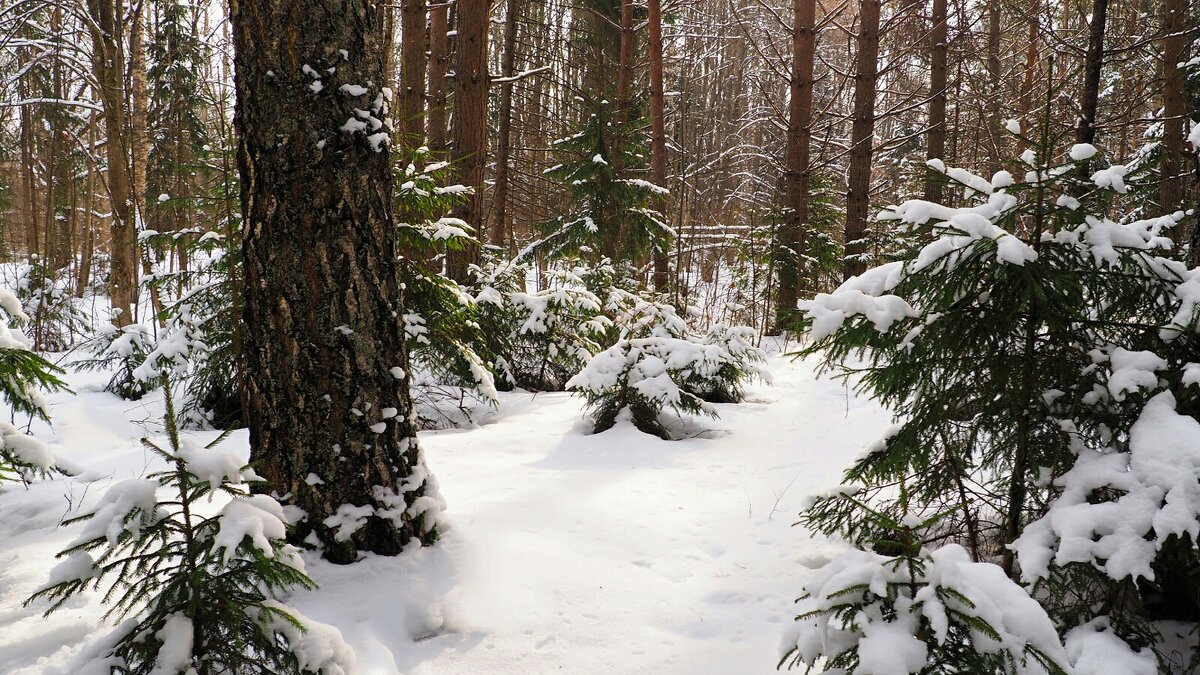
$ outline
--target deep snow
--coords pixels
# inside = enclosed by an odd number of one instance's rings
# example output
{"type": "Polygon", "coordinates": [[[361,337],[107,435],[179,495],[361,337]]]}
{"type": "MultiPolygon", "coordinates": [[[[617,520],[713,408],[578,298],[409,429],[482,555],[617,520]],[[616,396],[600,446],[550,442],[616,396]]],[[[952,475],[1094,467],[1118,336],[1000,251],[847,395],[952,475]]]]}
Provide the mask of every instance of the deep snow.
{"type": "MultiPolygon", "coordinates": [[[[637,432],[628,424],[591,436],[580,398],[562,393],[502,393],[500,409],[477,428],[422,433],[422,442],[448,504],[449,530],[439,544],[395,558],[371,557],[340,568],[306,553],[308,570],[321,589],[288,598],[304,615],[337,627],[357,654],[357,674],[712,673],[772,673],[801,583],[843,545],[813,539],[793,524],[804,496],[835,486],[842,467],[888,426],[888,417],[877,405],[853,396],[844,385],[815,376],[809,364],[771,356],[772,385],[754,385],[743,405],[717,405],[721,419],[700,421],[704,434],[671,443],[637,432]]],[[[22,601],[46,582],[56,552],[75,536],[74,528],[57,528],[60,519],[95,500],[112,482],[144,475],[158,465],[137,439],[158,434],[162,406],[156,392],[133,403],[100,391],[108,375],[70,373],[74,394],[51,395],[53,428],[33,427],[58,457],[84,469],[82,476],[0,488],[0,673],[15,675],[71,674],[75,656],[89,652],[108,631],[95,593],[44,620],[41,605],[22,608],[22,601]]],[[[245,431],[224,442],[248,454],[245,431]]],[[[216,432],[199,432],[195,440],[207,443],[216,432]]]]}

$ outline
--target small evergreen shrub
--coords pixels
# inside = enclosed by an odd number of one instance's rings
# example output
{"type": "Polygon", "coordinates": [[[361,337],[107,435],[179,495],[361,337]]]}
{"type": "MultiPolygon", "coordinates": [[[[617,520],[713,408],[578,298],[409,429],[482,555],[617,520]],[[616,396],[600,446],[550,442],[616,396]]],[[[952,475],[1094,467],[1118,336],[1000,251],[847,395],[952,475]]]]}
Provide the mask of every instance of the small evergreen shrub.
{"type": "Polygon", "coordinates": [[[126,400],[138,400],[158,386],[158,382],[142,380],[136,374],[154,348],[156,341],[149,328],[141,324],[129,324],[120,328],[109,325],[102,326],[94,337],[83,346],[89,356],[74,361],[72,365],[83,371],[112,371],[112,374],[104,389],[126,400]]]}
{"type": "Polygon", "coordinates": [[[452,177],[448,163],[432,161],[426,148],[416,150],[397,175],[397,215],[402,221],[398,228],[405,313],[401,318],[405,327],[413,376],[411,382],[419,426],[426,429],[470,424],[478,408],[498,406],[497,382],[489,362],[490,353],[481,324],[482,309],[471,291],[443,274],[443,261],[448,254],[477,244],[468,223],[445,215],[469,190],[463,186],[450,184],[452,177]]]}
{"type": "Polygon", "coordinates": [[[592,356],[602,350],[613,321],[604,314],[601,299],[588,289],[583,276],[585,270],[578,267],[547,270],[547,286],[539,291],[525,291],[522,268],[505,270],[506,276],[494,276],[478,297],[484,331],[492,342],[490,348],[499,380],[507,387],[519,387],[535,391],[561,391],[570,378],[581,370],[592,356]]]}
{"type": "Polygon", "coordinates": [[[111,486],[92,510],[63,524],[83,524],[77,539],[58,555],[64,560],[51,571],[49,583],[25,602],[49,601],[46,615],[62,609],[68,601],[88,589],[104,589],[103,598],[109,608],[105,618],[134,617],[120,625],[110,640],[113,645],[99,661],[117,673],[132,675],[167,673],[274,675],[282,673],[315,673],[338,675],[349,672],[354,656],[335,629],[311,622],[278,601],[278,595],[292,588],[314,588],[296,549],[284,542],[287,520],[282,506],[268,495],[249,495],[248,488],[260,479],[233,454],[218,447],[224,436],[201,448],[180,435],[171,396],[169,373],[161,372],[166,404],[166,447],[143,438],[144,445],[169,465],[145,479],[128,479],[111,486]],[[230,499],[216,514],[206,515],[207,505],[218,494],[230,499]]]}
{"type": "Polygon", "coordinates": [[[1185,215],[1181,212],[1148,219],[1112,218],[1116,198],[1125,193],[1125,167],[1113,166],[1082,174],[1079,167],[1098,153],[1091,145],[1075,145],[1061,158],[1051,138],[1023,154],[1024,180],[1002,171],[989,180],[931,159],[928,166],[958,185],[968,205],[956,208],[914,199],[886,210],[880,219],[893,222],[920,243],[899,257],[803,304],[813,343],[806,351],[895,412],[898,425],[854,461],[843,479],[859,495],[853,502],[837,495],[815,500],[801,520],[813,531],[846,538],[861,548],[871,546],[874,529],[858,510],[860,502],[897,523],[904,514],[942,514],[928,540],[961,543],[974,561],[998,563],[1009,578],[1023,581],[1064,635],[1086,625],[1129,659],[1140,659],[1158,639],[1147,608],[1156,594],[1183,595],[1197,587],[1180,572],[1200,567],[1195,549],[1177,544],[1185,533],[1194,536],[1197,509],[1185,495],[1200,494],[1191,454],[1161,440],[1146,451],[1145,428],[1172,429],[1178,438],[1192,438],[1198,407],[1190,384],[1200,339],[1200,273],[1173,259],[1168,233],[1185,215]],[[1168,479],[1149,479],[1142,463],[1170,472],[1168,479]]]}
{"type": "Polygon", "coordinates": [[[544,238],[528,246],[527,252],[538,252],[552,259],[583,256],[597,263],[603,256],[613,260],[637,260],[665,248],[675,234],[652,205],[668,191],[643,179],[646,169],[640,134],[634,133],[636,119],[621,119],[606,100],[589,100],[584,103],[589,112],[579,132],[554,142],[554,149],[566,156],[564,162],[545,171],[550,177],[561,181],[568,190],[570,205],[569,213],[539,226],[544,238]]]}
{"type": "Polygon", "coordinates": [[[877,550],[888,550],[888,554],[856,549],[839,555],[807,581],[798,604],[797,626],[785,642],[780,666],[805,666],[805,673],[875,673],[927,675],[969,673],[996,675],[1073,674],[1053,622],[1042,607],[995,565],[973,561],[964,548],[952,543],[932,551],[922,546],[922,539],[940,515],[923,520],[908,513],[898,521],[861,503],[846,491],[831,498],[844,500],[872,524],[877,550]]]}
{"type": "Polygon", "coordinates": [[[664,407],[668,407],[680,414],[704,414],[716,418],[716,411],[701,399],[680,387],[679,383],[699,372],[712,373],[719,369],[720,352],[714,348],[705,348],[677,338],[654,337],[620,341],[590,360],[581,372],[566,382],[567,389],[582,393],[593,411],[594,431],[598,433],[612,428],[624,412],[639,430],[667,440],[672,436],[660,419],[664,407]]]}
{"type": "MultiPolygon", "coordinates": [[[[65,390],[67,385],[58,377],[63,373],[62,369],[31,350],[9,327],[10,323],[29,321],[16,295],[0,287],[0,320],[0,341],[0,395],[13,419],[18,414],[49,421],[48,413],[41,393],[65,390]]],[[[36,475],[47,473],[55,467],[55,461],[49,449],[37,439],[21,431],[11,423],[0,420],[0,483],[17,480],[27,481],[36,475]]]]}
{"type": "Polygon", "coordinates": [[[26,334],[31,340],[33,350],[55,352],[69,350],[89,329],[89,319],[77,305],[67,269],[55,270],[46,260],[35,255],[30,262],[19,266],[15,285],[16,295],[24,309],[26,334]]]}

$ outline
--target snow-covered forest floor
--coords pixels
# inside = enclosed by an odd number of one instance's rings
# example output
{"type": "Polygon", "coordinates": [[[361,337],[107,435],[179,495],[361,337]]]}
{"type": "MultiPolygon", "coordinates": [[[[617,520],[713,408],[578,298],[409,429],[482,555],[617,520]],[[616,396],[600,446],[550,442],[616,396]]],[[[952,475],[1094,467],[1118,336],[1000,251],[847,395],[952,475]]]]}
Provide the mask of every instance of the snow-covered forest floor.
{"type": "MultiPolygon", "coordinates": [[[[475,428],[425,432],[421,438],[448,505],[449,530],[438,545],[394,558],[371,557],[342,568],[306,554],[306,565],[321,589],[293,594],[290,601],[306,616],[335,626],[357,653],[358,673],[452,674],[545,673],[773,673],[780,643],[805,576],[839,551],[839,544],[812,539],[794,523],[804,497],[837,484],[841,469],[887,426],[888,415],[873,403],[856,397],[844,385],[816,376],[810,364],[775,354],[769,361],[774,383],[754,385],[743,404],[719,406],[720,420],[704,420],[695,437],[669,443],[624,425],[592,436],[579,398],[565,393],[503,393],[501,407],[475,428]]],[[[40,604],[22,607],[22,601],[44,584],[59,552],[76,534],[58,523],[94,501],[113,482],[150,473],[160,464],[138,441],[161,434],[162,403],[158,391],[132,403],[102,391],[107,373],[69,373],[73,394],[50,396],[53,428],[34,427],[59,458],[83,471],[75,477],[0,487],[0,673],[15,675],[75,674],[73,663],[110,630],[96,593],[44,620],[40,604]]],[[[244,430],[224,442],[249,454],[244,430]]],[[[193,432],[205,443],[217,432],[193,432]]]]}

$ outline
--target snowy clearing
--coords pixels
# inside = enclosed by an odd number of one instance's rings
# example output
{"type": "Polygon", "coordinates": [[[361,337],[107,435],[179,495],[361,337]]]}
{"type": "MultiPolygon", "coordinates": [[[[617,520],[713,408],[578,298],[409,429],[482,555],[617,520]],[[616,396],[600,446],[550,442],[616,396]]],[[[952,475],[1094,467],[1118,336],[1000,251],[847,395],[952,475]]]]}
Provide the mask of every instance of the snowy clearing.
{"type": "MultiPolygon", "coordinates": [[[[564,393],[502,393],[500,410],[476,429],[424,432],[421,438],[448,505],[449,530],[438,545],[394,558],[370,557],[352,566],[337,567],[306,553],[307,570],[322,588],[288,598],[306,617],[335,626],[357,653],[358,673],[774,673],[779,646],[803,580],[843,547],[811,538],[793,524],[804,496],[836,485],[842,467],[887,427],[888,417],[877,405],[850,395],[844,385],[816,377],[809,364],[775,355],[768,362],[775,383],[753,386],[745,404],[717,406],[721,415],[701,436],[671,443],[636,431],[626,422],[603,434],[589,436],[581,399],[564,393]]],[[[54,427],[34,426],[55,454],[84,469],[82,477],[0,487],[0,673],[16,675],[73,674],[76,656],[89,653],[108,631],[96,593],[43,620],[39,605],[24,608],[20,603],[47,581],[55,556],[81,527],[57,528],[60,519],[94,502],[115,481],[142,476],[159,466],[137,440],[157,433],[162,404],[155,392],[133,403],[101,391],[106,373],[69,374],[75,394],[50,396],[54,427]]],[[[248,453],[245,430],[225,442],[248,453]]],[[[202,432],[195,440],[208,443],[216,432],[202,432]]]]}

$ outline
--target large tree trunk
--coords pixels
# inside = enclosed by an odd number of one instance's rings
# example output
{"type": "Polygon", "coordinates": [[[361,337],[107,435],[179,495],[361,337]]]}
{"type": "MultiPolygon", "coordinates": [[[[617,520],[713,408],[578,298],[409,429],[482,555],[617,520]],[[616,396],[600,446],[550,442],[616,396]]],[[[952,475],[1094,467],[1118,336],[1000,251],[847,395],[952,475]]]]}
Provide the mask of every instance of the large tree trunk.
{"type": "MultiPolygon", "coordinates": [[[[453,215],[463,220],[481,236],[483,235],[482,208],[486,154],[488,85],[487,58],[489,5],[487,0],[459,0],[457,6],[457,45],[455,60],[453,134],[453,162],[458,169],[460,182],[473,190],[473,194],[453,210],[453,215]]],[[[469,265],[479,263],[479,250],[477,246],[467,246],[463,250],[450,252],[447,257],[447,275],[459,282],[468,282],[469,265]]]]}
{"type": "Polygon", "coordinates": [[[809,198],[810,168],[810,131],[812,115],[815,39],[815,0],[793,0],[794,16],[792,66],[786,164],[784,179],[786,216],[780,231],[778,272],[779,286],[776,298],[775,329],[782,329],[796,309],[799,289],[801,262],[805,253],[809,198]]]}
{"type": "Polygon", "coordinates": [[[509,166],[511,151],[512,104],[515,68],[515,57],[518,17],[521,4],[519,0],[507,0],[502,61],[502,75],[505,79],[501,87],[499,106],[499,123],[496,154],[496,174],[493,197],[496,211],[489,232],[488,243],[497,247],[504,247],[508,216],[508,195],[511,171],[509,166]]]}
{"type": "Polygon", "coordinates": [[[399,282],[393,204],[394,183],[384,127],[384,55],[391,39],[383,37],[384,4],[344,0],[239,0],[230,4],[234,30],[238,147],[244,232],[244,411],[250,428],[251,459],[274,491],[308,514],[292,534],[299,541],[314,533],[329,561],[349,564],[364,550],[394,556],[412,541],[433,542],[440,501],[417,444],[413,424],[399,282]]]}
{"type": "Polygon", "coordinates": [[[399,116],[399,141],[405,149],[413,150],[421,146],[424,140],[424,110],[426,55],[425,0],[403,0],[401,7],[401,88],[399,116]]]}
{"type": "MultiPolygon", "coordinates": [[[[931,59],[927,148],[927,159],[938,159],[945,160],[947,84],[947,0],[933,0],[929,40],[929,51],[931,59]]],[[[935,203],[942,203],[942,180],[928,172],[928,177],[925,184],[925,199],[935,203]]]]}
{"type": "MultiPolygon", "coordinates": [[[[648,40],[651,135],[651,183],[665,188],[667,183],[663,70],[662,0],[648,0],[648,40]]],[[[663,293],[668,290],[670,279],[668,252],[669,242],[663,241],[660,249],[655,250],[653,258],[653,283],[655,291],[663,293]]],[[[658,208],[665,222],[668,208],[667,199],[659,199],[658,208]]]]}
{"type": "Polygon", "coordinates": [[[874,112],[878,63],[879,27],[881,0],[861,0],[860,23],[857,39],[857,50],[851,147],[849,167],[845,232],[845,255],[844,278],[856,276],[865,270],[865,244],[863,240],[866,233],[872,172],[873,140],[875,116],[874,112]]]}
{"type": "Polygon", "coordinates": [[[111,211],[110,228],[110,267],[109,288],[113,325],[123,326],[134,320],[137,295],[137,270],[135,264],[136,239],[134,229],[134,204],[129,170],[130,160],[124,77],[125,58],[121,25],[123,10],[120,0],[87,0],[93,49],[92,64],[102,102],[107,140],[105,146],[111,211]]]}

